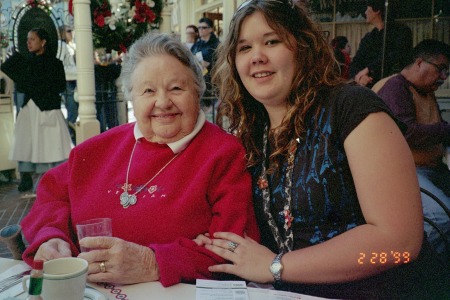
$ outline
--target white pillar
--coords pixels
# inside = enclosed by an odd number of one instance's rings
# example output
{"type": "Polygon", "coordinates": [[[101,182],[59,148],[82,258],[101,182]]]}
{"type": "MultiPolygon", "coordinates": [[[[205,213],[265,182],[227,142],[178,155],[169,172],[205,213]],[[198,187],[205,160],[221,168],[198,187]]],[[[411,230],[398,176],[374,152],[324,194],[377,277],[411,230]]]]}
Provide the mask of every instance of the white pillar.
{"type": "Polygon", "coordinates": [[[161,12],[162,21],[159,28],[159,32],[164,33],[171,33],[172,31],[172,26],[171,21],[172,13],[171,11],[172,5],[168,4],[165,4],[161,12]]]}
{"type": "Polygon", "coordinates": [[[90,7],[90,0],[73,0],[74,16],[74,25],[77,38],[76,56],[77,72],[77,97],[79,104],[79,116],[80,120],[76,125],[76,133],[77,145],[87,139],[100,133],[100,124],[96,117],[95,100],[95,83],[94,68],[92,31],[90,7]]]}
{"type": "Polygon", "coordinates": [[[179,4],[178,2],[180,12],[179,19],[181,39],[182,41],[186,41],[186,37],[185,30],[186,26],[192,24],[197,26],[198,20],[195,20],[195,15],[194,10],[195,12],[195,6],[193,2],[193,0],[179,0],[179,4]]]}
{"type": "MultiPolygon", "coordinates": [[[[235,1],[223,1],[223,14],[222,16],[223,20],[222,24],[223,24],[222,32],[223,30],[222,36],[222,40],[224,40],[227,35],[229,31],[229,27],[231,20],[238,5],[235,1]]],[[[240,2],[242,1],[237,1],[240,2]]]]}

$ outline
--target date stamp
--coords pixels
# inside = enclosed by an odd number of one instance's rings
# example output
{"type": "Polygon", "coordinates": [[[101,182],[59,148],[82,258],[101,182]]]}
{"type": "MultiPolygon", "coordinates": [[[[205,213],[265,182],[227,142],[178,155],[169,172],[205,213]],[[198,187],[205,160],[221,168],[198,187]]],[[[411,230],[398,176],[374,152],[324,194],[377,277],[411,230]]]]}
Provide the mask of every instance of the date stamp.
{"type": "Polygon", "coordinates": [[[410,262],[410,252],[405,252],[392,251],[388,252],[374,252],[367,254],[363,252],[359,253],[359,257],[357,261],[359,265],[368,264],[384,264],[393,262],[395,264],[405,264],[410,262]]]}

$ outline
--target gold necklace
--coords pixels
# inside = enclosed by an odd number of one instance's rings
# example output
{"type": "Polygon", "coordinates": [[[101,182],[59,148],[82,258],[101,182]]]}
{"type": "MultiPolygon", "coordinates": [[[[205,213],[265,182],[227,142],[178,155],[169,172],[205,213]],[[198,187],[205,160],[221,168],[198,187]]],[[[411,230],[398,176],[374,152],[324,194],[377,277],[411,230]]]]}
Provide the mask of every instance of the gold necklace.
{"type": "Polygon", "coordinates": [[[140,192],[153,180],[180,154],[180,152],[178,153],[165,164],[155,175],[142,186],[133,194],[130,195],[128,192],[129,188],[128,181],[131,164],[135,149],[138,142],[139,141],[136,141],[132,150],[127,170],[126,178],[126,182],[124,186],[123,187],[124,191],[120,196],[120,203],[123,207],[124,208],[128,208],[128,207],[137,203],[137,197],[136,195],[140,192]]]}

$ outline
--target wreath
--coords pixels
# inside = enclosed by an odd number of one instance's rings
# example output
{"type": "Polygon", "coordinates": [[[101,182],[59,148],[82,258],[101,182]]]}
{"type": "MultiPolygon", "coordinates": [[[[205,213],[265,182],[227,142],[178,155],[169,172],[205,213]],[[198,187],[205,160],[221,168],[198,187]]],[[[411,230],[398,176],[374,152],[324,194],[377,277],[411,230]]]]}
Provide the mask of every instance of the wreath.
{"type": "Polygon", "coordinates": [[[126,52],[128,47],[136,40],[151,29],[158,29],[161,21],[161,12],[163,7],[162,0],[137,0],[124,4],[119,4],[119,8],[116,13],[111,11],[111,5],[108,0],[91,0],[91,7],[92,31],[94,48],[104,48],[108,53],[112,50],[122,52],[126,52]]]}
{"type": "MultiPolygon", "coordinates": [[[[108,53],[112,50],[122,52],[126,52],[128,47],[136,40],[151,29],[158,29],[161,21],[161,12],[163,8],[162,0],[132,0],[119,5],[119,10],[115,12],[111,12],[111,5],[109,0],[91,0],[90,6],[91,10],[92,32],[94,48],[104,48],[108,53]]],[[[37,7],[50,14],[51,8],[45,0],[27,0],[27,4],[33,7],[37,7]]],[[[69,13],[73,16],[73,0],[69,0],[69,13]]],[[[2,35],[0,44],[2,47],[6,44],[2,35]]]]}

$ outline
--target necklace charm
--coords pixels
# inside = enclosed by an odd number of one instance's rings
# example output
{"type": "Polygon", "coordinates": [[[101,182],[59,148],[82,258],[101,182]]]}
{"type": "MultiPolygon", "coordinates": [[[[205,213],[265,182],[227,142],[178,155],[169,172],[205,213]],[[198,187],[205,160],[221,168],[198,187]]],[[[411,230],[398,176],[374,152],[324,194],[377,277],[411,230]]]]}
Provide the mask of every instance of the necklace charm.
{"type": "Polygon", "coordinates": [[[137,198],[135,194],[130,195],[128,192],[123,192],[120,196],[120,204],[125,208],[130,207],[128,206],[136,204],[137,200],[137,198]]]}
{"type": "MultiPolygon", "coordinates": [[[[181,152],[177,153],[150,179],[143,185],[139,188],[138,188],[136,192],[131,195],[127,192],[132,190],[132,184],[129,184],[129,174],[132,160],[134,152],[136,148],[138,141],[136,140],[131,153],[126,175],[126,181],[121,188],[125,191],[120,195],[120,203],[125,209],[132,205],[135,205],[137,202],[137,194],[139,193],[151,182],[175,159],[181,152]]],[[[153,193],[157,189],[157,185],[149,187],[149,194],[153,193]]]]}
{"type": "Polygon", "coordinates": [[[260,176],[257,183],[258,187],[262,190],[267,188],[268,187],[268,183],[267,179],[263,176],[260,176]]]}

